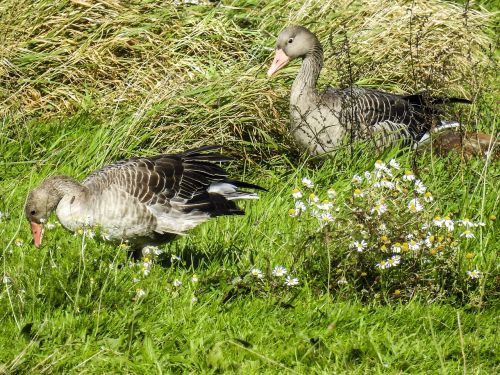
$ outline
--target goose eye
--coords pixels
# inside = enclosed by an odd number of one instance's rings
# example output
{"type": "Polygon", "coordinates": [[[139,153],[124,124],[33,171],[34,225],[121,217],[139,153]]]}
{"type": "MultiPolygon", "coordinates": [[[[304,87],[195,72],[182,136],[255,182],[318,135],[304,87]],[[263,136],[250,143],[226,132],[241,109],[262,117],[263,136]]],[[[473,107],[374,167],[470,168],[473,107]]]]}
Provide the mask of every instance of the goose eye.
{"type": "Polygon", "coordinates": [[[294,39],[292,38],[291,37],[288,41],[288,43],[292,43],[294,39]]]}

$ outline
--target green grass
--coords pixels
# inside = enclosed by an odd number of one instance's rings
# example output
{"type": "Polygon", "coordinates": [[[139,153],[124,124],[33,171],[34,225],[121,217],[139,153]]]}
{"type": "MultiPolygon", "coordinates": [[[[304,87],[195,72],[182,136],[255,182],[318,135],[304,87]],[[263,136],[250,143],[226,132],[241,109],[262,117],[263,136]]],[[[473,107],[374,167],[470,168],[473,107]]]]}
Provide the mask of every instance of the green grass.
{"type": "Polygon", "coordinates": [[[498,253],[500,249],[500,163],[454,156],[416,155],[406,150],[391,150],[380,156],[358,145],[320,164],[298,155],[286,132],[290,80],[298,69],[294,63],[273,81],[264,77],[276,33],[289,22],[303,22],[320,34],[328,57],[321,83],[343,84],[347,81],[409,93],[426,87],[434,92],[462,94],[475,99],[474,106],[452,108],[452,117],[462,119],[468,130],[477,129],[498,135],[497,89],[494,79],[496,61],[488,47],[492,30],[484,28],[491,13],[469,13],[468,29],[463,27],[462,9],[448,2],[430,1],[425,6],[435,9],[433,21],[417,21],[426,36],[414,76],[406,52],[408,18],[393,18],[403,10],[395,6],[384,13],[380,2],[318,1],[301,8],[303,2],[265,1],[231,1],[226,7],[160,6],[155,2],[139,2],[120,8],[102,6],[90,9],[73,1],[25,2],[7,1],[0,6],[0,59],[0,211],[11,215],[0,220],[0,373],[395,373],[490,374],[499,372],[498,337],[498,253]],[[214,219],[167,246],[147,277],[138,266],[130,266],[126,250],[101,241],[75,236],[60,227],[45,232],[44,247],[35,250],[22,208],[28,191],[49,175],[66,174],[79,179],[109,162],[126,157],[174,151],[219,141],[236,160],[228,167],[234,176],[269,188],[259,201],[245,202],[246,216],[214,219]],[[486,223],[473,239],[460,247],[461,260],[451,263],[454,272],[444,278],[454,290],[432,284],[399,285],[401,294],[375,287],[369,297],[359,289],[357,268],[342,268],[339,259],[345,252],[338,232],[316,235],[314,223],[292,219],[287,213],[294,203],[289,193],[307,175],[319,186],[334,187],[342,198],[351,196],[353,175],[372,169],[375,159],[396,157],[404,168],[415,168],[436,199],[436,210],[486,223]],[[268,276],[275,265],[284,265],[301,283],[289,288],[269,282],[248,281],[248,272],[255,265],[268,276]],[[346,78],[341,49],[345,30],[351,39],[354,76],[346,78]],[[469,280],[464,271],[477,268],[484,274],[478,282],[469,280]],[[442,72],[445,46],[454,61],[442,72]],[[436,77],[431,83],[426,68],[430,60],[436,77]],[[380,24],[392,19],[387,35],[381,32],[380,24]],[[404,57],[390,53],[400,43],[404,57]],[[339,275],[347,274],[348,285],[338,283],[339,275]],[[171,255],[181,256],[181,261],[171,261],[171,255]]]}

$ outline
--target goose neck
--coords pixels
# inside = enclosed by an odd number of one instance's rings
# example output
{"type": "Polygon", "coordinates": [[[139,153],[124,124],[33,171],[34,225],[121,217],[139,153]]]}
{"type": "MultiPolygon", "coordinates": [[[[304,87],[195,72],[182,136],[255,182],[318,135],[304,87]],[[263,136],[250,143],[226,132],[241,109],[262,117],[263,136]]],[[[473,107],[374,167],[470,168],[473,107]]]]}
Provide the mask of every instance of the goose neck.
{"type": "Polygon", "coordinates": [[[317,93],[316,85],[323,65],[323,51],[321,46],[318,42],[304,58],[303,62],[292,87],[292,97],[298,98],[303,95],[310,96],[315,96],[317,93]]]}

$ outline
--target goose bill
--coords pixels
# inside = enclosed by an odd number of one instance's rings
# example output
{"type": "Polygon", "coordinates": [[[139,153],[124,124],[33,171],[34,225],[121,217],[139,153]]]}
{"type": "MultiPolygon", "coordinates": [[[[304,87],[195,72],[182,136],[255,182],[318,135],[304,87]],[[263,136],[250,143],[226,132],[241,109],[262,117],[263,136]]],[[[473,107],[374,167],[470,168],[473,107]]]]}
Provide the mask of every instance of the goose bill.
{"type": "Polygon", "coordinates": [[[38,248],[40,247],[42,242],[43,234],[44,229],[42,224],[34,223],[36,222],[31,222],[31,229],[35,247],[38,248]]]}
{"type": "Polygon", "coordinates": [[[287,65],[290,60],[290,59],[285,53],[282,49],[277,49],[275,55],[274,59],[267,73],[269,77],[286,65],[287,65]]]}

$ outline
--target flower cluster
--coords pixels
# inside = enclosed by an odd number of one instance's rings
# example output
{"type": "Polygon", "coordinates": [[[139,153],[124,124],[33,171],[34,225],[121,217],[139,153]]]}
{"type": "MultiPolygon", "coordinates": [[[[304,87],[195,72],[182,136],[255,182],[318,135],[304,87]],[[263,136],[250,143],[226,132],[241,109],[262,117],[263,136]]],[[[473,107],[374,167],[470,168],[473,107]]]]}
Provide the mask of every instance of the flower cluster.
{"type": "MultiPolygon", "coordinates": [[[[295,286],[299,284],[299,278],[295,277],[289,275],[287,268],[281,265],[278,265],[273,268],[271,272],[272,277],[266,280],[265,274],[259,268],[253,267],[250,270],[249,275],[254,278],[263,281],[267,281],[276,286],[280,285],[289,286],[295,286]]],[[[237,284],[243,280],[239,278],[235,280],[237,284]]]]}
{"type": "MultiPolygon", "coordinates": [[[[335,235],[339,269],[349,270],[352,275],[372,275],[371,280],[378,280],[377,275],[390,273],[394,285],[398,286],[409,282],[405,272],[413,272],[417,281],[424,277],[431,277],[439,267],[452,269],[451,264],[459,264],[459,249],[466,246],[477,237],[475,230],[486,225],[481,222],[474,222],[468,219],[455,219],[451,213],[440,215],[435,198],[426,185],[412,171],[403,169],[398,161],[391,159],[388,164],[380,160],[374,163],[374,170],[354,175],[351,180],[351,194],[346,196],[339,195],[332,189],[322,192],[318,191],[315,183],[309,178],[302,178],[302,188],[295,188],[292,192],[294,207],[289,210],[290,216],[303,221],[317,220],[319,226],[316,232],[320,235],[325,227],[335,235]],[[339,246],[342,238],[345,251],[339,246]]],[[[474,280],[480,278],[480,270],[467,271],[469,278],[474,280]]],[[[340,272],[339,278],[345,278],[345,272],[340,272]]],[[[384,278],[384,282],[391,282],[384,278]]]]}

